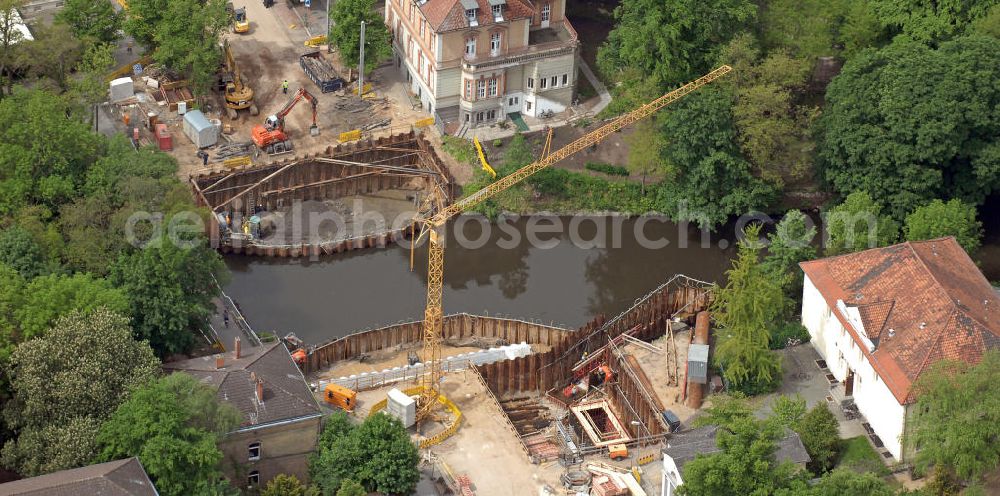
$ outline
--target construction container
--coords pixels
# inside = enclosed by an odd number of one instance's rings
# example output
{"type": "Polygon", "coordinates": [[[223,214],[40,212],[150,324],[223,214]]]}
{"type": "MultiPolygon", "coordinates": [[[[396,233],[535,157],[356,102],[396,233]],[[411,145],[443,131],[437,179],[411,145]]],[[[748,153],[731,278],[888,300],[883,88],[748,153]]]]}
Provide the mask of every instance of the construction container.
{"type": "Polygon", "coordinates": [[[155,135],[159,149],[162,151],[172,151],[172,137],[166,124],[159,123],[156,124],[155,135]]]}
{"type": "Polygon", "coordinates": [[[187,112],[187,103],[185,100],[181,100],[177,102],[177,109],[178,115],[185,115],[187,112]]]}
{"type": "Polygon", "coordinates": [[[415,424],[416,406],[415,400],[399,390],[394,388],[388,392],[386,412],[398,419],[403,423],[404,427],[409,427],[415,424]]]}
{"type": "Polygon", "coordinates": [[[200,110],[194,110],[184,115],[183,124],[183,131],[199,149],[215,145],[217,143],[219,135],[219,128],[212,123],[200,110]]]}
{"type": "Polygon", "coordinates": [[[134,95],[134,86],[131,77],[124,77],[115,79],[110,82],[110,98],[111,102],[120,102],[132,98],[134,95]]]}
{"type": "Polygon", "coordinates": [[[688,366],[687,373],[688,381],[692,383],[705,384],[708,382],[708,365],[709,345],[705,344],[690,344],[688,351],[688,366]]]}
{"type": "Polygon", "coordinates": [[[326,385],[324,392],[324,398],[325,402],[340,408],[348,412],[352,412],[356,405],[356,392],[345,387],[333,383],[326,385]]]}
{"type": "Polygon", "coordinates": [[[322,93],[326,93],[339,90],[346,85],[345,80],[339,76],[330,63],[323,59],[320,51],[313,51],[300,56],[300,65],[309,78],[319,87],[322,93]]]}

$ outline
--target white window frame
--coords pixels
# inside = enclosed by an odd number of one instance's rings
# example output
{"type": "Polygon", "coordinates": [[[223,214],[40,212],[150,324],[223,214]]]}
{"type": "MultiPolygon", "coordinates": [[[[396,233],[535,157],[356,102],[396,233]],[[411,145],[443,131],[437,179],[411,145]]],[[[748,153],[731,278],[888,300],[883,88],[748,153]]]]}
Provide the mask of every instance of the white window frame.
{"type": "Polygon", "coordinates": [[[465,54],[471,57],[475,57],[476,53],[477,38],[471,37],[466,39],[465,54]]]}
{"type": "Polygon", "coordinates": [[[488,81],[488,95],[492,97],[498,96],[498,88],[499,86],[497,78],[490,78],[488,81]]]}
{"type": "Polygon", "coordinates": [[[568,85],[568,74],[563,74],[562,77],[561,82],[562,80],[562,85],[564,86],[568,85]]]}
{"type": "Polygon", "coordinates": [[[496,56],[499,54],[502,47],[502,34],[499,32],[495,32],[491,34],[490,43],[490,50],[491,56],[496,56]]]}
{"type": "Polygon", "coordinates": [[[534,78],[529,77],[528,79],[527,77],[527,84],[526,82],[527,88],[532,89],[534,88],[534,78]]]}
{"type": "Polygon", "coordinates": [[[491,5],[491,11],[495,21],[498,22],[503,22],[503,4],[491,5]]]}
{"type": "Polygon", "coordinates": [[[546,3],[542,5],[541,14],[540,18],[541,22],[549,22],[551,17],[551,3],[546,3]]]}
{"type": "Polygon", "coordinates": [[[477,82],[477,98],[481,99],[486,97],[486,81],[483,79],[479,79],[477,82]]]}
{"type": "Polygon", "coordinates": [[[556,76],[552,76],[550,79],[550,85],[552,88],[556,88],[558,84],[558,77],[556,76]]]}
{"type": "Polygon", "coordinates": [[[257,487],[260,483],[260,475],[258,470],[254,470],[249,472],[247,480],[248,483],[248,487],[257,487]]]}
{"type": "Polygon", "coordinates": [[[478,9],[467,9],[465,12],[465,16],[469,25],[474,27],[478,25],[478,9]]]}
{"type": "Polygon", "coordinates": [[[541,78],[540,79],[540,87],[539,89],[543,90],[547,88],[547,78],[543,77],[541,78]]]}
{"type": "Polygon", "coordinates": [[[257,441],[249,444],[248,447],[248,461],[256,461],[260,460],[261,456],[261,442],[257,441]]]}

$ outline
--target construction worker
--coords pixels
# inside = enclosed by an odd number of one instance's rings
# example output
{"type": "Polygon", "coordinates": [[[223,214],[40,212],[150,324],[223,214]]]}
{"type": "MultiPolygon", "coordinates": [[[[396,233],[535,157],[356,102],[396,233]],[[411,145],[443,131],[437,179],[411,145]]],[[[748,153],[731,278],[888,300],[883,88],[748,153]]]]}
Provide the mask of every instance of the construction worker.
{"type": "Polygon", "coordinates": [[[282,84],[282,89],[284,94],[287,94],[288,92],[289,83],[288,83],[287,79],[285,79],[282,84]]]}
{"type": "Polygon", "coordinates": [[[224,309],[223,318],[225,327],[228,328],[229,326],[229,314],[228,309],[224,309]]]}

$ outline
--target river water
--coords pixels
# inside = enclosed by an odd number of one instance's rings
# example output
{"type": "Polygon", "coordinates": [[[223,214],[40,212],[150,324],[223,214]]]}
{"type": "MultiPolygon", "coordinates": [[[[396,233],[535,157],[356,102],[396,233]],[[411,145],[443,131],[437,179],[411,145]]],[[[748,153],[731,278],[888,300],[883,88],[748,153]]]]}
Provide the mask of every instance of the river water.
{"type": "MultiPolygon", "coordinates": [[[[735,252],[731,238],[714,234],[709,237],[693,227],[688,228],[657,218],[593,217],[561,217],[503,220],[498,224],[488,224],[481,217],[463,216],[457,224],[449,225],[445,260],[444,313],[464,312],[506,316],[576,328],[599,314],[615,315],[678,272],[707,282],[721,282],[735,252]]],[[[426,247],[416,248],[414,272],[409,271],[409,241],[400,245],[320,257],[315,260],[229,256],[225,259],[233,277],[225,289],[238,303],[256,331],[293,332],[309,343],[319,343],[359,330],[422,318],[426,294],[426,247]]]]}

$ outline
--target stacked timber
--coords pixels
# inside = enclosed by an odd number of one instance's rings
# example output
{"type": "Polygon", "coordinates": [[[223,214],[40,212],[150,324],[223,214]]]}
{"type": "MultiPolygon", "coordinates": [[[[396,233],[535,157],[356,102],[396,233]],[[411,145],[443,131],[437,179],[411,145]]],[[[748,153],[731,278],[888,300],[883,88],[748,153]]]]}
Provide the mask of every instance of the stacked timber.
{"type": "Polygon", "coordinates": [[[345,86],[346,82],[339,76],[330,63],[323,59],[320,51],[313,51],[300,56],[300,65],[309,78],[318,86],[323,93],[333,92],[339,90],[345,86]]]}
{"type": "Polygon", "coordinates": [[[499,404],[520,436],[528,436],[536,434],[550,425],[553,420],[548,407],[538,402],[537,399],[526,397],[509,399],[500,401],[499,404]]]}

